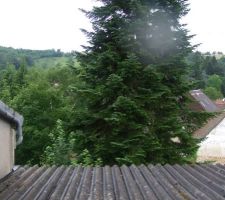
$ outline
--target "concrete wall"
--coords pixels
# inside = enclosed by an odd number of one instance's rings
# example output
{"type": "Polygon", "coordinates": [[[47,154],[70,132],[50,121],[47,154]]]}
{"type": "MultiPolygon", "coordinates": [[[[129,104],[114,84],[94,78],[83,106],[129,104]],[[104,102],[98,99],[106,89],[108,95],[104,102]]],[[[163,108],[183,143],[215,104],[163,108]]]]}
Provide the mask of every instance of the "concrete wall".
{"type": "Polygon", "coordinates": [[[9,173],[10,173],[14,165],[14,151],[16,147],[16,143],[15,132],[11,127],[10,124],[0,119],[0,178],[4,177],[5,176],[9,173]]]}

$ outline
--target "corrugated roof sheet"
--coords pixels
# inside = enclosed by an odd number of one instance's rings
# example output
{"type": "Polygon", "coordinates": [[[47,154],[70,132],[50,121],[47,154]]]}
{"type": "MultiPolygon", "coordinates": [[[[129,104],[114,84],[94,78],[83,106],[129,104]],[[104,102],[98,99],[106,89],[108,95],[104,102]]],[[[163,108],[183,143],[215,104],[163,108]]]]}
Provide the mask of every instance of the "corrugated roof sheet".
{"type": "Polygon", "coordinates": [[[208,112],[216,112],[220,111],[220,110],[212,100],[199,89],[198,90],[194,90],[190,91],[190,95],[201,105],[202,109],[208,112]]]}
{"type": "Polygon", "coordinates": [[[194,200],[198,199],[207,200],[220,200],[225,199],[225,166],[219,165],[203,164],[205,165],[167,165],[163,166],[159,165],[154,166],[152,165],[144,166],[146,165],[135,166],[133,165],[129,167],[125,166],[120,167],[116,166],[110,167],[109,166],[103,167],[67,167],[63,166],[59,167],[36,167],[20,167],[14,172],[0,181],[0,200],[64,200],[104,200],[140,200],[144,199],[151,200],[194,200]]]}

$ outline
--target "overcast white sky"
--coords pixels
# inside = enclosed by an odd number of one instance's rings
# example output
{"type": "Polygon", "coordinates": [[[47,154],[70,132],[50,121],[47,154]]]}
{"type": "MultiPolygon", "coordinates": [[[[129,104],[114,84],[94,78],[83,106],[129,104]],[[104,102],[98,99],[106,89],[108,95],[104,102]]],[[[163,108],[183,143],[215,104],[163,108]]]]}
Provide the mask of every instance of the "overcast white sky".
{"type": "MultiPolygon", "coordinates": [[[[90,9],[96,2],[93,0],[0,0],[0,46],[10,46],[16,48],[43,49],[60,49],[64,51],[81,50],[80,45],[85,44],[86,39],[84,35],[80,32],[80,28],[91,28],[88,19],[77,9],[80,8],[90,9]]],[[[183,21],[188,24],[188,29],[192,32],[190,33],[198,35],[194,38],[193,43],[203,43],[198,49],[204,52],[209,51],[221,51],[225,53],[225,28],[224,24],[225,14],[224,10],[225,6],[225,0],[190,0],[190,11],[183,21]]]]}

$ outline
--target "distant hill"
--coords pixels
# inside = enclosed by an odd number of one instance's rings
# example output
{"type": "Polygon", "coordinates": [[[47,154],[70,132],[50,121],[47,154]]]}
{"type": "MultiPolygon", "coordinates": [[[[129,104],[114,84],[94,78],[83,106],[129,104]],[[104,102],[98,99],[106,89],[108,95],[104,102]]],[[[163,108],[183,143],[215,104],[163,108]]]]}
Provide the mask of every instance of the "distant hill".
{"type": "Polygon", "coordinates": [[[14,65],[17,69],[23,61],[24,64],[24,62],[29,66],[36,66],[49,67],[50,65],[54,65],[54,66],[63,62],[73,56],[69,53],[64,53],[59,50],[49,49],[51,50],[38,50],[20,49],[16,49],[9,47],[4,47],[0,46],[0,69],[4,69],[5,68],[9,65],[14,65]]]}
{"type": "Polygon", "coordinates": [[[70,61],[70,57],[66,56],[61,56],[63,57],[47,57],[43,58],[35,59],[34,64],[35,67],[48,68],[58,66],[63,66],[70,61]]]}

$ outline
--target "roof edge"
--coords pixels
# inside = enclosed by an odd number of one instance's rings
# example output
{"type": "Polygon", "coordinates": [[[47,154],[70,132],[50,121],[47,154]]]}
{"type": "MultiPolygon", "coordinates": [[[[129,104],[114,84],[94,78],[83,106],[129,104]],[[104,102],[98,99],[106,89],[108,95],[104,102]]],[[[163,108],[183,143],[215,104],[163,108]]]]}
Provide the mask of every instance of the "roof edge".
{"type": "Polygon", "coordinates": [[[1,101],[0,102],[0,114],[4,120],[5,119],[7,121],[16,125],[16,144],[18,145],[22,143],[23,139],[22,128],[24,119],[23,116],[16,112],[1,101]]]}

